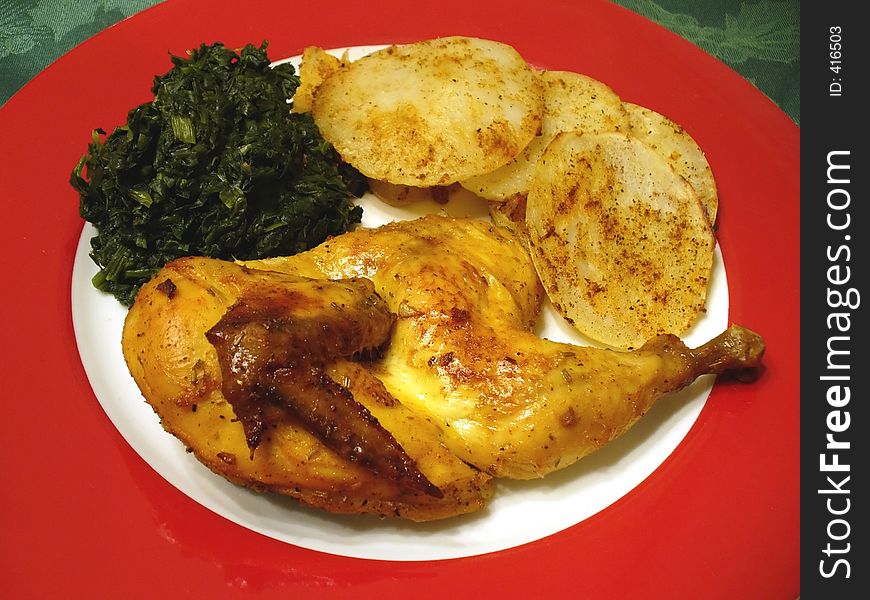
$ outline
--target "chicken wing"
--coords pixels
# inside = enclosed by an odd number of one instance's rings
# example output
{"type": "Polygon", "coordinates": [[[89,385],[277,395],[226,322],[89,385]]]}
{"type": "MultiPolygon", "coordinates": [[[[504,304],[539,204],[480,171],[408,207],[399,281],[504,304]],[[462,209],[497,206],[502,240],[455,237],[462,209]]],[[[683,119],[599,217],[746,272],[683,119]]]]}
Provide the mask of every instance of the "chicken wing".
{"type": "Polygon", "coordinates": [[[271,403],[290,412],[328,447],[339,455],[399,484],[439,497],[442,493],[419,470],[414,462],[367,408],[356,400],[347,388],[332,379],[324,370],[326,362],[376,348],[388,340],[393,317],[368,280],[323,281],[301,278],[279,285],[251,286],[205,335],[216,350],[222,374],[222,392],[241,423],[252,455],[258,445],[264,429],[269,425],[267,405],[271,403]]]}

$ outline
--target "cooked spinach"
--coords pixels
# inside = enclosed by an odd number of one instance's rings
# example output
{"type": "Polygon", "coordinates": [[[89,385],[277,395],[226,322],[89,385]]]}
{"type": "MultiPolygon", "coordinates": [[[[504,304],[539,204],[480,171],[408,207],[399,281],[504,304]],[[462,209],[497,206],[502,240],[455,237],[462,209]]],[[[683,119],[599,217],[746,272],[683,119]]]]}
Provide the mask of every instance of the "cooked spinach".
{"type": "Polygon", "coordinates": [[[364,176],[345,163],[322,137],[309,115],[290,112],[290,101],[300,81],[291,63],[270,66],[265,42],[259,47],[248,45],[236,53],[218,43],[193,49],[188,58],[172,56],[173,69],[153,80],[154,99],[129,111],[126,122],[109,133],[96,128],[86,153],[73,170],[70,181],[80,195],[80,215],[96,227],[90,255],[100,269],[93,282],[98,289],[109,292],[125,305],[131,305],[139,288],[166,262],[184,255],[204,255],[227,259],[248,259],[291,254],[306,250],[360,222],[362,209],[352,202],[368,188],[364,176]]]}

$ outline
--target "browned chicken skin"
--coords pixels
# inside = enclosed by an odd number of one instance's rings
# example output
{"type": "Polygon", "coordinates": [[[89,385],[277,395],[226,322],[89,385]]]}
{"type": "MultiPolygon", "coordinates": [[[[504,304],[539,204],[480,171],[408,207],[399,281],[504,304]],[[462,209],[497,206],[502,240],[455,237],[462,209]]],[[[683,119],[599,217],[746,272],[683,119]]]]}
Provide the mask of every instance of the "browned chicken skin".
{"type": "MultiPolygon", "coordinates": [[[[523,245],[510,232],[480,221],[431,216],[340,236],[297,256],[244,263],[247,268],[208,259],[183,259],[171,264],[141,292],[125,323],[124,352],[132,373],[167,428],[187,443],[205,464],[238,483],[288,494],[328,510],[398,515],[417,520],[429,520],[481,509],[492,494],[490,477],[535,478],[575,462],[625,431],[663,395],[683,387],[702,374],[757,367],[765,347],[759,336],[736,326],[702,347],[691,351],[675,336],[659,336],[636,352],[622,352],[544,341],[531,332],[543,299],[539,281],[523,245]],[[262,429],[263,440],[253,459],[237,457],[231,467],[214,457],[227,445],[237,454],[247,443],[240,424],[206,419],[201,408],[192,416],[185,406],[194,403],[226,416],[227,393],[221,393],[219,355],[204,337],[238,300],[263,283],[280,286],[286,276],[332,280],[367,278],[396,319],[383,354],[368,362],[351,361],[341,352],[318,368],[368,410],[413,461],[426,480],[443,492],[441,498],[406,483],[415,477],[382,476],[335,453],[296,416],[281,410],[265,420],[276,426],[262,429]],[[172,300],[158,288],[162,277],[172,280],[178,291],[172,300]]],[[[285,396],[301,395],[305,380],[284,390],[285,396]]]]}
{"type": "Polygon", "coordinates": [[[308,366],[321,366],[325,360],[349,357],[358,352],[380,346],[388,340],[393,318],[387,307],[374,292],[369,280],[325,281],[286,277],[282,285],[263,285],[250,287],[206,333],[206,338],[216,348],[222,374],[222,392],[232,406],[244,429],[249,447],[254,451],[266,424],[264,407],[271,383],[267,382],[277,369],[290,368],[309,379],[308,366]]]}
{"type": "Polygon", "coordinates": [[[331,378],[325,371],[325,363],[379,347],[388,340],[394,318],[369,281],[364,279],[333,281],[299,279],[296,283],[280,286],[263,286],[250,288],[205,335],[216,350],[222,374],[222,392],[242,424],[252,455],[268,422],[268,404],[286,409],[329,448],[341,456],[399,484],[438,497],[443,494],[418,469],[415,462],[363,404],[356,401],[348,389],[331,378]]]}

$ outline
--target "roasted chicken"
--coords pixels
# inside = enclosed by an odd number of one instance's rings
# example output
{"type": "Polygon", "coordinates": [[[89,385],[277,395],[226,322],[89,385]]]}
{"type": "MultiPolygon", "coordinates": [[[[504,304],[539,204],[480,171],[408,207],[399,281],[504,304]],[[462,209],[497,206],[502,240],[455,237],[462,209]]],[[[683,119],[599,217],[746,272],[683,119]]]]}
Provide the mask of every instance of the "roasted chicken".
{"type": "Polygon", "coordinates": [[[663,395],[682,388],[702,374],[757,368],[765,348],[760,336],[736,326],[696,350],[687,348],[675,335],[658,336],[633,353],[576,346],[541,339],[532,332],[544,294],[524,245],[509,231],[478,220],[430,216],[340,235],[301,255],[240,263],[190,257],[169,263],[141,292],[128,315],[123,334],[124,354],[131,372],[166,429],[180,438],[205,465],[238,484],[285,494],[331,511],[396,515],[415,520],[431,520],[478,510],[491,499],[494,477],[536,478],[573,463],[627,430],[663,395]]]}

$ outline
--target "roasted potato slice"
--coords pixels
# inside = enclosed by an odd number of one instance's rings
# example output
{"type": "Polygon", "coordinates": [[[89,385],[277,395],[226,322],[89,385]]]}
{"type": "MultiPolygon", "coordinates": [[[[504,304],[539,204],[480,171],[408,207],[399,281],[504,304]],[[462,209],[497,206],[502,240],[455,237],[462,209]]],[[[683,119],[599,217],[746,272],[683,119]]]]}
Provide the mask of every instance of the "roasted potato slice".
{"type": "Polygon", "coordinates": [[[560,133],[549,146],[536,167],[527,201],[526,222],[533,261],[553,305],[582,333],[602,343],[619,348],[636,348],[660,333],[684,334],[704,308],[716,241],[704,211],[692,187],[672,169],[662,156],[645,143],[624,133],[586,134],[560,133]]]}
{"type": "Polygon", "coordinates": [[[385,48],[354,61],[330,76],[316,89],[311,113],[324,137],[333,144],[342,157],[368,177],[389,183],[421,187],[445,185],[496,169],[516,156],[532,139],[540,128],[543,103],[541,85],[534,71],[512,47],[502,43],[475,38],[454,36],[385,48]]]}
{"type": "Polygon", "coordinates": [[[459,185],[421,187],[393,184],[387,182],[369,179],[369,189],[378,198],[390,206],[403,207],[425,202],[433,202],[444,205],[449,199],[450,194],[459,185]]]}
{"type": "Polygon", "coordinates": [[[304,49],[299,69],[300,83],[294,95],[292,108],[294,112],[305,113],[310,112],[316,90],[326,79],[347,64],[347,60],[340,59],[321,48],[312,46],[304,49]]]}
{"type": "Polygon", "coordinates": [[[506,228],[512,231],[523,243],[527,245],[528,234],[525,226],[527,196],[524,194],[516,194],[502,201],[489,200],[487,204],[489,216],[495,225],[506,228]]]}
{"type": "Polygon", "coordinates": [[[574,131],[590,133],[598,133],[623,130],[629,127],[628,115],[619,96],[608,86],[602,82],[582,74],[564,71],[543,71],[539,75],[544,91],[544,111],[541,131],[517,157],[495,171],[464,180],[460,184],[480,196],[490,200],[506,200],[519,194],[527,194],[531,177],[537,162],[555,135],[562,131],[574,131]]]}
{"type": "Polygon", "coordinates": [[[679,175],[683,177],[691,184],[704,208],[711,225],[715,224],[718,207],[718,195],[716,183],[711,168],[703,151],[692,137],[683,127],[661,114],[648,108],[627,102],[624,105],[630,120],[630,131],[633,136],[643,141],[662,155],[679,175]]]}
{"type": "Polygon", "coordinates": [[[597,133],[619,130],[628,125],[627,114],[617,93],[606,84],[589,76],[569,71],[544,71],[542,75],[545,103],[545,116],[542,125],[542,132],[553,136],[562,131],[575,131],[597,133]]]}

